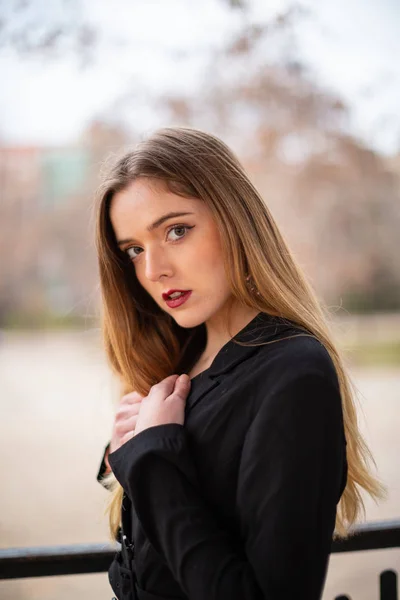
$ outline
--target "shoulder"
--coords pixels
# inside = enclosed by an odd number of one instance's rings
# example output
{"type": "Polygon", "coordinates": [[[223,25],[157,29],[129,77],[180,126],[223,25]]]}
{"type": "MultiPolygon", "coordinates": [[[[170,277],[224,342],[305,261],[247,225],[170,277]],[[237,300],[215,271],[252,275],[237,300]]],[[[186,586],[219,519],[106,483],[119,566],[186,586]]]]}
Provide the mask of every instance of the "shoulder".
{"type": "Polygon", "coordinates": [[[305,418],[316,424],[324,422],[328,419],[339,424],[341,423],[342,405],[339,383],[335,367],[329,353],[321,342],[313,336],[297,333],[261,347],[255,357],[254,367],[248,375],[247,383],[253,416],[260,414],[262,419],[277,419],[283,422],[291,422],[296,428],[305,418]]]}
{"type": "Polygon", "coordinates": [[[306,379],[308,380],[323,381],[338,388],[338,380],[336,370],[332,359],[326,347],[315,337],[293,326],[277,338],[259,347],[254,359],[254,369],[250,369],[254,376],[268,382],[269,386],[273,381],[275,385],[289,385],[293,382],[306,379]]]}

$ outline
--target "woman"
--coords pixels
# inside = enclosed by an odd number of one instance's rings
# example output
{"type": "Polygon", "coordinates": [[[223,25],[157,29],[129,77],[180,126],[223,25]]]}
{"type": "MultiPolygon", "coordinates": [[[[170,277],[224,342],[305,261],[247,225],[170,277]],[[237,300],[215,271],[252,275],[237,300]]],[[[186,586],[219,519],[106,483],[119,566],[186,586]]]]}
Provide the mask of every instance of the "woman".
{"type": "Polygon", "coordinates": [[[376,498],[383,497],[383,487],[368,471],[367,458],[372,458],[358,430],[349,381],[326,324],[323,311],[290,252],[264,202],[229,148],[214,136],[189,128],[164,128],[117,161],[101,186],[97,210],[97,242],[104,313],[104,337],[109,360],[120,380],[125,394],[117,410],[108,458],[114,490],[110,507],[111,531],[116,539],[122,525],[123,543],[110,568],[109,578],[116,597],[145,599],[236,600],[317,600],[322,595],[333,534],[344,536],[362,510],[361,488],[376,498]]]}

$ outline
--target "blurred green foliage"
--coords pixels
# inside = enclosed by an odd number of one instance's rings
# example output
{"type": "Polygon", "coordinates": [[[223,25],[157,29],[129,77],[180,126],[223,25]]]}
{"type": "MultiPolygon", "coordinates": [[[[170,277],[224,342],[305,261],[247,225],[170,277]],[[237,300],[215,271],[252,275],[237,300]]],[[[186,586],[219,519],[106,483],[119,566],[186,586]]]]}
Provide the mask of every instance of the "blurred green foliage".
{"type": "Polygon", "coordinates": [[[360,367],[400,367],[400,339],[398,340],[390,340],[378,342],[371,342],[355,343],[347,346],[344,351],[352,365],[360,367]]]}

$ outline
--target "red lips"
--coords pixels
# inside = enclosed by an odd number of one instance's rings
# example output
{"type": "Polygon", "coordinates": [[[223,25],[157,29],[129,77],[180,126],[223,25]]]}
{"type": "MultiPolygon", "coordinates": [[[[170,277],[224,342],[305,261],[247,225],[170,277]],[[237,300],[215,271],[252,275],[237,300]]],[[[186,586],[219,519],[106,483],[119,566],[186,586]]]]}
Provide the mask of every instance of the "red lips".
{"type": "Polygon", "coordinates": [[[176,289],[172,289],[165,293],[162,293],[162,298],[165,300],[169,299],[169,296],[174,293],[176,292],[180,292],[184,293],[189,291],[191,290],[182,290],[176,289]]]}

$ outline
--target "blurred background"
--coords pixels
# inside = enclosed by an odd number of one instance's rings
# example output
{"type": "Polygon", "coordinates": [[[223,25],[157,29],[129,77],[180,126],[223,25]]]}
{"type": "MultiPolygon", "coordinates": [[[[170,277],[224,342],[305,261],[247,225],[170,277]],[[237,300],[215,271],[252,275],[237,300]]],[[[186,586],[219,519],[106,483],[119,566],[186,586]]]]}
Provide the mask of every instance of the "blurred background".
{"type": "MultiPolygon", "coordinates": [[[[378,506],[366,500],[366,521],[400,518],[399,428],[400,378],[400,265],[399,258],[400,209],[400,35],[400,4],[395,1],[337,0],[333,2],[269,0],[52,0],[0,0],[0,368],[1,394],[0,447],[2,482],[0,501],[0,547],[12,547],[108,541],[107,521],[103,515],[108,493],[96,482],[96,473],[110,433],[117,390],[104,359],[99,329],[99,296],[92,213],[93,198],[105,160],[161,125],[189,125],[217,134],[236,151],[265,200],[319,297],[331,309],[333,326],[359,393],[359,423],[376,460],[378,473],[389,490],[388,499],[378,506]]],[[[352,594],[352,599],[377,600],[379,571],[391,567],[400,570],[400,552],[394,549],[332,556],[324,596],[328,600],[340,593],[352,594]]],[[[0,582],[1,600],[108,599],[112,596],[106,573],[0,582]]]]}

